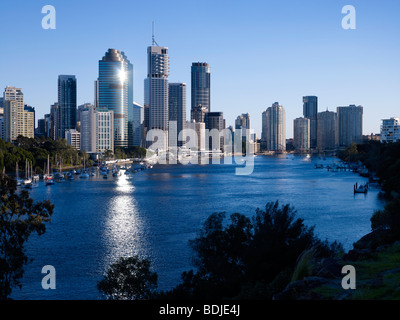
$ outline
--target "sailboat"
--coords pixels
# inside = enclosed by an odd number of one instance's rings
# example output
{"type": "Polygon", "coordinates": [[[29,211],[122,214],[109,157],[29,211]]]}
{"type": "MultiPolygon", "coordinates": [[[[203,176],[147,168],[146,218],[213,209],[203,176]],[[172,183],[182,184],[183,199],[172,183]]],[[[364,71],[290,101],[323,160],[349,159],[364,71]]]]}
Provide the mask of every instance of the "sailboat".
{"type": "Polygon", "coordinates": [[[81,175],[80,173],[80,178],[89,178],[89,174],[86,172],[85,161],[85,157],[84,160],[84,170],[83,168],[81,175]]]}
{"type": "Polygon", "coordinates": [[[33,165],[31,160],[30,166],[30,170],[31,176],[30,175],[31,181],[32,181],[30,186],[31,188],[34,187],[38,187],[38,182],[39,178],[38,176],[33,174],[33,165]]]}
{"type": "Polygon", "coordinates": [[[53,177],[50,173],[50,165],[49,156],[48,154],[47,169],[47,173],[45,179],[45,184],[46,186],[51,185],[55,184],[54,183],[53,177]]]}
{"type": "Polygon", "coordinates": [[[32,183],[32,179],[29,176],[29,168],[28,161],[26,158],[25,173],[25,179],[23,181],[23,186],[27,188],[30,188],[32,183]]]}
{"type": "Polygon", "coordinates": [[[17,186],[21,186],[23,182],[23,179],[19,177],[19,171],[18,162],[16,162],[16,178],[17,186]]]}

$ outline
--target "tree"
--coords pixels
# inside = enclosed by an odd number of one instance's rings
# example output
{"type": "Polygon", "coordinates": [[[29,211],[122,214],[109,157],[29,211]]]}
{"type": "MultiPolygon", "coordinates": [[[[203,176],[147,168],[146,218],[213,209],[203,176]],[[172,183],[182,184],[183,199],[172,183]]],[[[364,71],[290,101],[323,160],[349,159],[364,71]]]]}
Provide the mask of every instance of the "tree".
{"type": "Polygon", "coordinates": [[[28,262],[24,247],[25,243],[33,232],[42,235],[45,231],[45,223],[49,222],[53,213],[54,205],[50,201],[34,202],[29,196],[27,191],[23,190],[19,193],[16,192],[16,181],[5,175],[1,174],[0,177],[0,266],[0,299],[7,299],[11,293],[13,288],[17,286],[21,287],[20,282],[24,272],[24,267],[28,262]]]}
{"type": "Polygon", "coordinates": [[[105,276],[97,285],[97,289],[102,293],[110,300],[143,300],[150,299],[153,295],[157,286],[158,275],[150,270],[150,261],[146,259],[141,259],[138,255],[126,258],[122,257],[112,264],[107,271],[105,276]]]}
{"type": "Polygon", "coordinates": [[[229,223],[225,223],[225,213],[215,213],[207,218],[197,237],[189,242],[195,254],[194,263],[198,270],[191,270],[182,274],[182,281],[177,287],[170,291],[159,295],[160,298],[189,299],[202,299],[206,297],[210,299],[263,298],[270,298],[285,287],[290,281],[300,255],[309,248],[315,248],[317,257],[328,256],[336,254],[336,247],[320,241],[314,234],[313,227],[305,227],[303,219],[297,218],[295,209],[288,205],[280,206],[278,201],[267,203],[264,210],[256,209],[256,215],[251,219],[239,213],[231,214],[229,223]]]}

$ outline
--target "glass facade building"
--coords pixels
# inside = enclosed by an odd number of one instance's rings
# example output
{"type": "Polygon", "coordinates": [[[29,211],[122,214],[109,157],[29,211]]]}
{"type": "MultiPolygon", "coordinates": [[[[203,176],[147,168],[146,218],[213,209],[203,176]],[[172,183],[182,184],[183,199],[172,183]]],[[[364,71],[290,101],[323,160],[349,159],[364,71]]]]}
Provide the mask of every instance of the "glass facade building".
{"type": "Polygon", "coordinates": [[[109,49],[103,58],[99,62],[99,76],[97,81],[98,99],[97,103],[99,108],[103,110],[113,111],[114,121],[114,145],[121,147],[128,147],[129,143],[133,141],[133,137],[129,138],[128,124],[133,120],[133,112],[132,108],[133,100],[133,66],[122,51],[114,49],[109,49]]]}
{"type": "Polygon", "coordinates": [[[314,96],[304,96],[303,99],[303,117],[306,118],[310,119],[310,148],[314,149],[315,148],[317,147],[318,125],[318,121],[317,117],[318,111],[318,97],[314,96]]]}
{"type": "Polygon", "coordinates": [[[202,62],[193,62],[191,68],[191,111],[201,106],[205,108],[206,112],[210,112],[210,68],[208,63],[202,62]]]}
{"type": "Polygon", "coordinates": [[[58,127],[56,128],[57,132],[57,138],[65,138],[65,131],[71,129],[75,129],[76,127],[77,96],[77,81],[75,75],[59,75],[58,80],[58,101],[60,116],[60,122],[58,127]]]}
{"type": "Polygon", "coordinates": [[[173,135],[177,140],[173,142],[174,146],[182,146],[183,142],[179,140],[179,135],[182,131],[182,136],[185,137],[185,132],[184,132],[186,125],[186,83],[169,83],[169,121],[176,121],[176,128],[169,127],[171,136],[171,130],[176,130],[173,135]]]}

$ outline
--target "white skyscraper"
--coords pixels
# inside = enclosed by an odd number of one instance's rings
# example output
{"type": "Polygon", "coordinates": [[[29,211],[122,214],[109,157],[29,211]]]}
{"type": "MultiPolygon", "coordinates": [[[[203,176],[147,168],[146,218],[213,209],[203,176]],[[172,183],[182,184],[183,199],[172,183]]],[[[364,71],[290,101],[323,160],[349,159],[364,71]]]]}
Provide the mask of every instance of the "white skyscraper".
{"type": "Polygon", "coordinates": [[[149,125],[148,130],[157,129],[163,130],[165,134],[165,140],[164,149],[167,149],[168,145],[168,125],[169,117],[168,113],[169,95],[168,79],[169,71],[169,66],[168,47],[163,47],[155,46],[155,42],[153,39],[153,45],[147,48],[147,52],[148,72],[147,77],[145,80],[145,99],[144,104],[149,106],[149,125]]]}

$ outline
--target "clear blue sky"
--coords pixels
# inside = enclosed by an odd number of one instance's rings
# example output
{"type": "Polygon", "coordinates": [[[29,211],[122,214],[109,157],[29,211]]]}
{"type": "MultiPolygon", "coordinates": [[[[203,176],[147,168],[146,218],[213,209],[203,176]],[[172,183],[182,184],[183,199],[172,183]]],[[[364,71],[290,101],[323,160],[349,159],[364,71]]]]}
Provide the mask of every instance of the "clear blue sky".
{"type": "Polygon", "coordinates": [[[78,82],[78,103],[93,102],[93,83],[98,75],[98,61],[110,47],[124,51],[134,66],[134,100],[143,104],[143,81],[146,76],[146,47],[151,45],[152,21],[156,24],[156,40],[159,45],[169,47],[170,61],[170,82],[187,82],[187,113],[190,117],[190,67],[192,62],[205,61],[211,65],[211,110],[223,112],[229,126],[240,113],[250,113],[253,128],[261,134],[261,113],[277,100],[286,108],[287,122],[287,137],[292,137],[293,119],[302,116],[302,95],[318,95],[320,111],[335,110],[337,106],[353,104],[364,106],[364,133],[379,132],[380,119],[400,115],[400,0],[371,1],[367,0],[291,0],[261,1],[211,0],[198,1],[186,0],[141,1],[123,0],[106,1],[48,0],[1,1],[0,8],[1,43],[0,48],[0,90],[3,91],[6,85],[22,87],[26,103],[35,107],[38,119],[49,112],[50,105],[57,100],[57,78],[59,74],[75,74],[78,82]],[[44,30],[41,26],[43,5],[52,4],[56,10],[56,30],[44,30]],[[353,5],[356,10],[356,30],[343,30],[341,22],[344,16],[341,11],[344,5],[353,5]]]}

